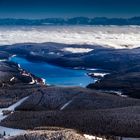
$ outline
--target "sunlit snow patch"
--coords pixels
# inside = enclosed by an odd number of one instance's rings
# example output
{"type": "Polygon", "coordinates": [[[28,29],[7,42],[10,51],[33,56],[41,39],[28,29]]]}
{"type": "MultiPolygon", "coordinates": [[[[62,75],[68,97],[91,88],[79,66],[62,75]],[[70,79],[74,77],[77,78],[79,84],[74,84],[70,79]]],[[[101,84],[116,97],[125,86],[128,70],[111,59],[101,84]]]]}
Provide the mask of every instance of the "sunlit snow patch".
{"type": "Polygon", "coordinates": [[[87,53],[93,50],[94,49],[86,48],[77,48],[70,47],[66,48],[63,48],[62,51],[64,51],[74,53],[87,53]]]}

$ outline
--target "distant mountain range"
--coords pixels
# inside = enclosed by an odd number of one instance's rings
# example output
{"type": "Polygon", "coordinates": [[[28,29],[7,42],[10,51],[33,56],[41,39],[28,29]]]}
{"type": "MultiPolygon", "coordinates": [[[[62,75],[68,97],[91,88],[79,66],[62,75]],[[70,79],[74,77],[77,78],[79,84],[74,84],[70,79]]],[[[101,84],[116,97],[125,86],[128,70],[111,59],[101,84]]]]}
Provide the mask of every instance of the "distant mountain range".
{"type": "Polygon", "coordinates": [[[98,17],[94,18],[80,17],[76,17],[74,18],[70,18],[66,19],[60,18],[54,18],[38,19],[11,19],[13,18],[0,19],[0,25],[140,25],[140,17],[135,17],[127,19],[121,18],[114,18],[98,17]]]}

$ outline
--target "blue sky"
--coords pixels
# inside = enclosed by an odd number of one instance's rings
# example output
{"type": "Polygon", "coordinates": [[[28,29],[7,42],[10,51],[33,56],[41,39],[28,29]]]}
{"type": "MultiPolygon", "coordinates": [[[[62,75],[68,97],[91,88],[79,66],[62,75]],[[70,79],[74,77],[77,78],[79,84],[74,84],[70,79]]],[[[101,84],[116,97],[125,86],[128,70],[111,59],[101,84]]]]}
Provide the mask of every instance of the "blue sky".
{"type": "Polygon", "coordinates": [[[140,16],[140,0],[0,0],[0,18],[38,18],[57,17],[73,17],[77,16],[94,17],[119,17],[126,18],[136,16],[140,16]]]}

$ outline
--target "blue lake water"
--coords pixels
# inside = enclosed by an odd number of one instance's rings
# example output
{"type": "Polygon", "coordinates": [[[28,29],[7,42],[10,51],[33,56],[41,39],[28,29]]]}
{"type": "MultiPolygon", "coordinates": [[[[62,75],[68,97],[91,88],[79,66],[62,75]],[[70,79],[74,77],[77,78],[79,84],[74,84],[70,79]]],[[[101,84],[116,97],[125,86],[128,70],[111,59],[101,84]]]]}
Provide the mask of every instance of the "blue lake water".
{"type": "Polygon", "coordinates": [[[41,78],[43,78],[45,79],[47,84],[53,85],[68,86],[80,86],[84,87],[88,85],[89,83],[93,83],[96,79],[94,79],[88,76],[86,70],[78,70],[65,68],[53,65],[43,62],[32,62],[27,60],[27,59],[16,56],[17,57],[11,57],[10,60],[11,61],[15,62],[19,64],[20,64],[21,68],[22,68],[35,75],[41,78]]]}

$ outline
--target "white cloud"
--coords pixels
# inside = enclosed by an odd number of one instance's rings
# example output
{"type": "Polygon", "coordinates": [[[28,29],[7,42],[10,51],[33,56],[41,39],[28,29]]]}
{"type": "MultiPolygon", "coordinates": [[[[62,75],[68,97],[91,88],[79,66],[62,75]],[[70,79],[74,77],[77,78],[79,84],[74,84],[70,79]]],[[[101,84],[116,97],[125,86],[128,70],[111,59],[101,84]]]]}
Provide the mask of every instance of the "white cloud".
{"type": "Polygon", "coordinates": [[[88,44],[101,45],[106,47],[121,48],[132,48],[139,47],[140,45],[140,27],[138,26],[52,26],[32,27],[23,27],[20,26],[16,27],[0,27],[0,44],[3,45],[18,43],[32,42],[36,43],[51,42],[63,43],[70,44],[88,44]]]}

